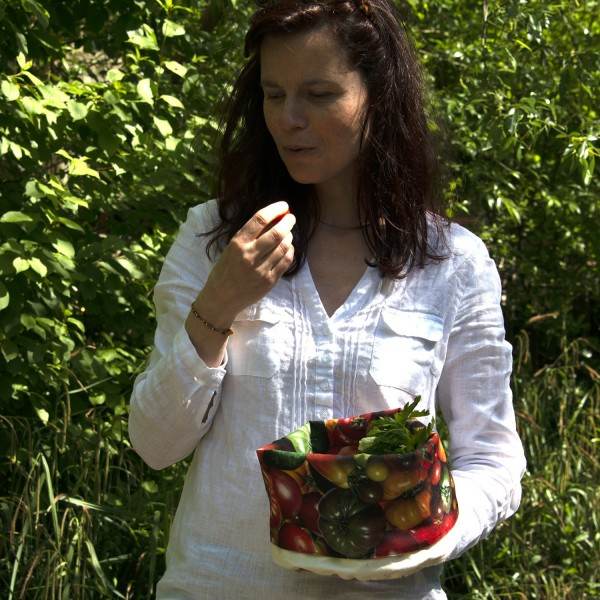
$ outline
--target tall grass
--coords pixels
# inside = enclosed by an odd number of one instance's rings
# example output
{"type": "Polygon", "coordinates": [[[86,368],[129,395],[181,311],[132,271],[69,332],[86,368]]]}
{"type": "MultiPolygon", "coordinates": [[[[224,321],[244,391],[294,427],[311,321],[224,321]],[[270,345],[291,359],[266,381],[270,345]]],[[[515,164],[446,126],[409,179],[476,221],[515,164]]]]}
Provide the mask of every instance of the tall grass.
{"type": "MultiPolygon", "coordinates": [[[[18,417],[0,417],[0,437],[9,450],[2,466],[3,491],[0,500],[0,513],[3,535],[0,542],[0,595],[3,599],[84,599],[104,597],[121,598],[150,598],[157,578],[164,568],[163,556],[168,532],[181,488],[185,467],[182,463],[165,472],[155,473],[145,467],[126,442],[116,443],[106,430],[124,426],[125,420],[100,407],[73,416],[65,406],[65,420],[41,426],[18,417]]],[[[123,430],[121,439],[127,439],[123,430]]]]}
{"type": "MultiPolygon", "coordinates": [[[[101,406],[72,415],[68,397],[63,400],[63,418],[45,425],[18,417],[0,417],[0,439],[3,448],[0,514],[3,535],[0,541],[0,591],[7,600],[32,599],[151,598],[156,581],[164,569],[164,553],[187,462],[158,473],[149,470],[130,449],[124,429],[125,415],[118,416],[101,406]]],[[[600,597],[599,468],[597,448],[599,440],[600,377],[587,360],[598,351],[582,338],[566,343],[557,361],[535,372],[531,368],[527,334],[521,333],[516,342],[514,385],[518,426],[528,458],[528,471],[523,482],[524,493],[518,514],[497,528],[490,537],[444,569],[444,586],[451,599],[537,599],[576,600],[600,597]]]]}
{"type": "Polygon", "coordinates": [[[541,599],[576,600],[600,597],[600,527],[600,466],[598,457],[600,393],[600,376],[587,361],[599,350],[584,338],[563,343],[563,351],[554,363],[532,372],[529,350],[529,338],[523,330],[515,343],[516,356],[513,383],[518,427],[528,461],[528,469],[523,481],[523,496],[518,513],[497,528],[488,538],[459,559],[448,564],[445,570],[445,587],[450,598],[489,599],[541,599]]]}

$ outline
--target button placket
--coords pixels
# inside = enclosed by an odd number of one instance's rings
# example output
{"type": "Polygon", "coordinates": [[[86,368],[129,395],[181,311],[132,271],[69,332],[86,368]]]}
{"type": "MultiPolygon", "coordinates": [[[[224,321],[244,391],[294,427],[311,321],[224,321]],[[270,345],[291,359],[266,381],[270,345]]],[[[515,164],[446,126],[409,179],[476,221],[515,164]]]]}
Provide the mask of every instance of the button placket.
{"type": "Polygon", "coordinates": [[[332,349],[333,339],[328,339],[317,342],[316,367],[316,395],[315,393],[317,419],[325,420],[333,417],[333,384],[334,362],[334,353],[332,349]]]}

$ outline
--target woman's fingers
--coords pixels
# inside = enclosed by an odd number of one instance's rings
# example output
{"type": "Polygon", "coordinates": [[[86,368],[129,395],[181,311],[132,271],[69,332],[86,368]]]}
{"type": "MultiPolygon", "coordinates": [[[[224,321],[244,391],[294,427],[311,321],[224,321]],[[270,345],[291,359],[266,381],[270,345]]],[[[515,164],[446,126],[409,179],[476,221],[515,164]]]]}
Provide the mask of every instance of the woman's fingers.
{"type": "Polygon", "coordinates": [[[268,229],[272,222],[279,217],[280,218],[289,211],[289,207],[286,201],[279,201],[264,207],[255,213],[255,215],[237,232],[236,236],[240,237],[241,241],[247,243],[252,241],[259,237],[264,232],[268,229]]]}
{"type": "MultiPolygon", "coordinates": [[[[282,277],[289,268],[293,260],[295,251],[294,247],[290,242],[289,246],[285,254],[281,254],[279,259],[271,268],[271,272],[275,279],[277,280],[282,277]]],[[[273,254],[278,254],[277,250],[273,254]]]]}
{"type": "Polygon", "coordinates": [[[289,213],[284,215],[279,222],[263,232],[253,243],[257,262],[260,263],[268,256],[278,248],[288,235],[291,235],[291,230],[297,221],[293,214],[289,213]]]}
{"type": "Polygon", "coordinates": [[[283,239],[280,244],[275,247],[262,261],[256,268],[257,273],[262,277],[274,283],[283,275],[292,262],[294,254],[293,240],[293,236],[290,231],[283,239]]]}

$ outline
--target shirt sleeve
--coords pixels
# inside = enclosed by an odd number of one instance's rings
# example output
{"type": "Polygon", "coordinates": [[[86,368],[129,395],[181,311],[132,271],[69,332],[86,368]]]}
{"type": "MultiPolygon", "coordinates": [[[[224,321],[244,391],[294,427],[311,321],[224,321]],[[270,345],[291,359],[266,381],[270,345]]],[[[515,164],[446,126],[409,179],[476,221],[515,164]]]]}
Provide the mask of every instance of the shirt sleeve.
{"type": "Polygon", "coordinates": [[[191,304],[206,281],[211,267],[205,252],[206,237],[196,237],[196,233],[207,231],[210,227],[206,224],[209,202],[189,209],[186,220],[181,226],[174,242],[168,252],[153,292],[156,317],[154,344],[147,367],[135,380],[130,400],[128,427],[132,446],[148,465],[155,469],[162,469],[186,457],[195,447],[210,427],[220,400],[220,390],[228,360],[227,351],[223,362],[219,367],[209,367],[198,355],[184,327],[191,304]]]}
{"type": "Polygon", "coordinates": [[[510,385],[512,366],[512,346],[506,341],[503,317],[500,304],[501,284],[496,265],[479,239],[476,253],[465,258],[457,272],[457,303],[454,320],[449,337],[445,362],[437,389],[438,403],[449,429],[449,453],[460,515],[455,526],[457,543],[446,559],[456,558],[481,540],[487,537],[497,524],[513,515],[519,507],[522,491],[520,482],[526,468],[526,462],[521,441],[517,432],[510,385]]]}

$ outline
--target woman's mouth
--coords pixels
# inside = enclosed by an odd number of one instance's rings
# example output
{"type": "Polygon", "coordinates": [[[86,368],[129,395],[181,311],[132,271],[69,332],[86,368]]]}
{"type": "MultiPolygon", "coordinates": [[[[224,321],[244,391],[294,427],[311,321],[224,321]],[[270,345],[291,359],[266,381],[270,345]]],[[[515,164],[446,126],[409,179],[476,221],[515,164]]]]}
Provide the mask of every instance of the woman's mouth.
{"type": "Polygon", "coordinates": [[[310,148],[306,147],[284,147],[284,150],[288,153],[292,155],[303,155],[307,154],[311,152],[316,149],[313,147],[310,148]]]}

